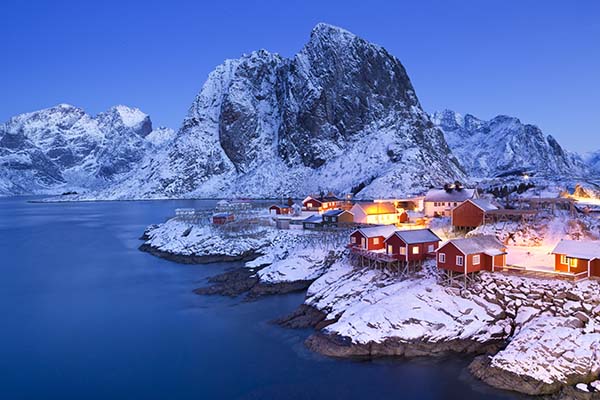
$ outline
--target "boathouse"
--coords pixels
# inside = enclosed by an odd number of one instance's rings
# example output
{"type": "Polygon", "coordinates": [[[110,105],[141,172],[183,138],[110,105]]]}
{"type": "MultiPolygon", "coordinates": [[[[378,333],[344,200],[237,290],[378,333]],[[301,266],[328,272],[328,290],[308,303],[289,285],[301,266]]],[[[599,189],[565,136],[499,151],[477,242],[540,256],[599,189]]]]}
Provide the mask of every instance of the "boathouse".
{"type": "MultiPolygon", "coordinates": [[[[374,202],[372,203],[358,203],[353,206],[350,211],[353,214],[355,223],[362,224],[391,225],[399,223],[401,214],[392,202],[374,202]]],[[[408,219],[408,215],[404,214],[406,219],[404,222],[408,219]]]]}
{"type": "Polygon", "coordinates": [[[382,225],[380,226],[368,227],[355,230],[350,236],[350,247],[359,248],[359,249],[372,251],[377,250],[383,250],[385,246],[385,239],[394,233],[396,229],[394,225],[382,225]]]}
{"type": "Polygon", "coordinates": [[[449,240],[437,249],[437,268],[442,274],[442,281],[451,284],[455,283],[458,279],[462,279],[465,287],[472,277],[472,274],[482,271],[493,271],[506,265],[506,247],[494,235],[485,235],[468,238],[449,240]]]}
{"type": "Polygon", "coordinates": [[[466,200],[478,198],[478,194],[476,189],[471,189],[452,186],[440,189],[432,189],[428,191],[424,199],[424,212],[425,216],[430,217],[451,216],[451,210],[466,200]]]}
{"type": "Polygon", "coordinates": [[[302,221],[303,229],[310,230],[317,230],[322,228],[323,227],[323,223],[322,216],[320,215],[312,215],[302,221]]]}
{"type": "Polygon", "coordinates": [[[451,220],[454,231],[469,231],[474,229],[483,224],[484,225],[486,213],[499,208],[487,200],[483,199],[469,199],[454,207],[451,211],[451,220]]]}
{"type": "Polygon", "coordinates": [[[407,262],[414,261],[422,261],[429,256],[435,256],[435,251],[438,247],[441,240],[438,236],[429,229],[418,229],[414,230],[408,230],[396,231],[385,240],[385,244],[386,254],[407,262]]]}
{"type": "Polygon", "coordinates": [[[342,207],[343,201],[336,196],[331,192],[326,195],[318,196],[314,196],[310,195],[305,198],[302,203],[304,210],[309,211],[324,211],[332,209],[336,209],[342,207]]]}
{"type": "Polygon", "coordinates": [[[284,215],[291,214],[292,212],[292,206],[287,204],[275,204],[271,206],[270,205],[269,212],[272,214],[280,215],[284,215]]]}
{"type": "Polygon", "coordinates": [[[331,210],[327,211],[322,214],[323,218],[323,225],[335,226],[352,224],[354,221],[354,217],[352,213],[345,210],[337,209],[335,210],[331,210]]]}
{"type": "Polygon", "coordinates": [[[582,240],[583,241],[571,240],[561,240],[556,246],[552,252],[555,257],[555,271],[566,272],[574,274],[582,274],[587,273],[587,277],[600,277],[600,241],[582,240]]]}
{"type": "Polygon", "coordinates": [[[234,221],[234,214],[229,212],[220,212],[222,213],[217,213],[212,216],[212,220],[213,224],[217,225],[221,225],[234,221]]]}

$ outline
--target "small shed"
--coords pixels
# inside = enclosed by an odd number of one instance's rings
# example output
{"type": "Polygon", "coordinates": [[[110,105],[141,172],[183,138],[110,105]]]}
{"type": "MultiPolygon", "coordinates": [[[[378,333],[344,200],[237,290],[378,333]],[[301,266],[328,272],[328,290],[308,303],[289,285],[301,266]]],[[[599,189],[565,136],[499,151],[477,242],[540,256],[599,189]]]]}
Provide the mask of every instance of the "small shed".
{"type": "Polygon", "coordinates": [[[272,214],[280,215],[284,215],[291,214],[292,212],[292,206],[287,204],[274,204],[269,207],[269,212],[272,214]]]}
{"type": "Polygon", "coordinates": [[[575,240],[561,240],[556,246],[552,252],[555,256],[555,270],[557,271],[577,274],[587,272],[588,277],[594,276],[600,278],[600,241],[584,240],[579,241],[575,240]]]}
{"type": "Polygon", "coordinates": [[[394,233],[397,228],[393,225],[383,225],[357,229],[350,235],[350,246],[366,250],[380,250],[385,248],[385,239],[394,233]]]}
{"type": "Polygon", "coordinates": [[[322,228],[323,226],[322,216],[320,215],[313,215],[303,220],[302,225],[303,223],[303,229],[312,230],[317,230],[322,228]]]}
{"type": "Polygon", "coordinates": [[[417,229],[415,230],[408,230],[396,231],[385,240],[385,248],[387,254],[400,260],[409,261],[421,261],[425,259],[429,256],[435,256],[435,251],[438,247],[441,240],[436,234],[429,229],[417,229]]]}
{"type": "Polygon", "coordinates": [[[354,217],[352,213],[345,210],[338,209],[334,210],[330,210],[323,213],[323,224],[328,225],[334,226],[352,224],[354,221],[354,217]]]}
{"type": "Polygon", "coordinates": [[[452,225],[454,230],[465,231],[469,231],[474,229],[483,224],[484,224],[486,214],[490,211],[496,210],[499,208],[487,200],[483,199],[468,199],[452,209],[451,214],[452,225]]]}
{"type": "Polygon", "coordinates": [[[235,218],[233,213],[227,212],[220,212],[222,213],[217,213],[212,216],[212,220],[213,224],[217,225],[221,225],[234,221],[235,218]]]}

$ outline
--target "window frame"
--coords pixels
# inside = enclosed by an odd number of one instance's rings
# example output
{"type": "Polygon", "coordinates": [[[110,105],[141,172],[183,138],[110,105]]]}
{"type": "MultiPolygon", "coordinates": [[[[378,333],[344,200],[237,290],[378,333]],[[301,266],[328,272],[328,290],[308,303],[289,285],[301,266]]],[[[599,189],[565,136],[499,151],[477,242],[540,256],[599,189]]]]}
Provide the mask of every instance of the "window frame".
{"type": "Polygon", "coordinates": [[[438,262],[443,263],[447,262],[446,261],[446,254],[444,253],[438,253],[438,262]]]}
{"type": "Polygon", "coordinates": [[[456,265],[461,267],[464,266],[464,256],[460,255],[457,255],[456,258],[456,265]],[[460,263],[459,261],[460,259],[460,263]]]}

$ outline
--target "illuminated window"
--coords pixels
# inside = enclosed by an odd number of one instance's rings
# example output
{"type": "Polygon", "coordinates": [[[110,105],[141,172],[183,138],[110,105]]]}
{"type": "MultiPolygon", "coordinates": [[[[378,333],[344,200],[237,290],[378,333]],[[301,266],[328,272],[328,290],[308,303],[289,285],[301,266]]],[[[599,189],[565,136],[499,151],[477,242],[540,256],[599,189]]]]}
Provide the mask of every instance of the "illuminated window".
{"type": "Polygon", "coordinates": [[[474,255],[473,258],[473,265],[479,265],[480,263],[480,255],[474,255]]]}
{"type": "Polygon", "coordinates": [[[389,254],[393,254],[393,249],[392,245],[388,245],[387,248],[387,253],[389,254]]]}
{"type": "Polygon", "coordinates": [[[412,249],[412,254],[419,254],[419,248],[418,246],[414,246],[412,249]]]}
{"type": "Polygon", "coordinates": [[[377,237],[373,239],[373,243],[374,245],[378,245],[379,243],[379,238],[377,237]]]}
{"type": "Polygon", "coordinates": [[[445,253],[439,253],[438,257],[439,261],[439,262],[444,263],[446,262],[446,257],[445,253]]]}
{"type": "Polygon", "coordinates": [[[458,266],[462,266],[464,265],[464,261],[463,256],[456,256],[456,265],[458,266]]]}
{"type": "Polygon", "coordinates": [[[560,263],[564,265],[567,265],[567,259],[566,255],[561,255],[560,258],[560,263]]]}
{"type": "Polygon", "coordinates": [[[401,255],[405,255],[406,253],[406,248],[404,247],[400,247],[400,253],[401,255]]]}
{"type": "Polygon", "coordinates": [[[573,268],[577,267],[577,260],[576,258],[572,258],[568,261],[570,261],[570,266],[573,268]]]}

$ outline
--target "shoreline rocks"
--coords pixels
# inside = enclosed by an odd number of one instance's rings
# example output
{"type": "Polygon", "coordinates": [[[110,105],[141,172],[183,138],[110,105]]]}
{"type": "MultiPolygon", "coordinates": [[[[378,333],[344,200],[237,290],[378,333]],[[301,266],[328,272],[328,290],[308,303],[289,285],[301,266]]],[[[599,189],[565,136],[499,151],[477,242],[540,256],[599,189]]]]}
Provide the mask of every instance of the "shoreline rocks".
{"type": "Polygon", "coordinates": [[[183,264],[205,264],[227,262],[252,261],[263,254],[253,251],[248,251],[238,255],[216,254],[207,255],[183,254],[177,254],[158,249],[149,244],[145,243],[137,247],[141,251],[146,252],[154,256],[178,263],[183,264]]]}

